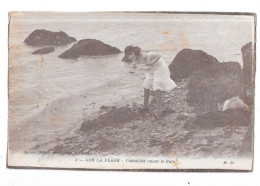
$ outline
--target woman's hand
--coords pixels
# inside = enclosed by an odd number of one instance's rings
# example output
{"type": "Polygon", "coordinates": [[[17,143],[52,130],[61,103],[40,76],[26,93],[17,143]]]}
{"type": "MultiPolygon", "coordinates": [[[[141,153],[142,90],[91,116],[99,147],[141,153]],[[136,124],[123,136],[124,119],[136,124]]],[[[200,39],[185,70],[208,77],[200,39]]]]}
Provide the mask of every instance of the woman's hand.
{"type": "Polygon", "coordinates": [[[133,62],[131,65],[132,70],[133,69],[136,69],[137,67],[136,63],[133,62]]]}

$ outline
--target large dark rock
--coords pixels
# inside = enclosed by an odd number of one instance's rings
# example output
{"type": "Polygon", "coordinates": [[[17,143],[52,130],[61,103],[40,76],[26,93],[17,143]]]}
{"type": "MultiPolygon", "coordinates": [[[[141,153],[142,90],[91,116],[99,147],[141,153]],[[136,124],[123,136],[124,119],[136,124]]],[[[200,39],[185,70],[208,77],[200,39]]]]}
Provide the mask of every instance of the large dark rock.
{"type": "Polygon", "coordinates": [[[241,49],[243,61],[243,77],[245,89],[245,98],[246,96],[245,102],[251,107],[255,106],[254,105],[254,87],[255,71],[254,54],[252,41],[243,46],[241,49]]]}
{"type": "Polygon", "coordinates": [[[46,54],[50,53],[54,51],[54,47],[44,47],[46,48],[39,49],[33,52],[32,54],[46,54]]]}
{"type": "Polygon", "coordinates": [[[243,72],[245,85],[248,87],[252,87],[253,85],[254,79],[253,70],[255,69],[255,65],[253,63],[253,57],[252,46],[252,42],[250,42],[243,46],[241,50],[243,59],[243,72]]]}
{"type": "Polygon", "coordinates": [[[85,39],[79,41],[75,44],[69,49],[60,55],[59,56],[60,58],[75,59],[82,55],[91,56],[98,56],[111,55],[121,53],[121,51],[115,47],[113,47],[98,40],[92,39],[85,39]]]}
{"type": "Polygon", "coordinates": [[[76,42],[76,39],[67,35],[65,32],[59,31],[61,32],[56,32],[48,31],[43,29],[39,29],[34,31],[26,38],[24,42],[30,46],[48,46],[48,45],[52,46],[65,45],[74,42],[76,42]]]}
{"type": "Polygon", "coordinates": [[[202,69],[210,65],[219,63],[217,59],[213,56],[209,55],[203,51],[199,50],[186,49],[182,49],[176,56],[173,61],[169,66],[170,71],[171,73],[171,77],[174,81],[178,81],[185,78],[189,77],[192,73],[202,69]]]}
{"type": "Polygon", "coordinates": [[[195,72],[189,77],[188,82],[188,89],[187,100],[188,104],[194,106],[203,108],[203,110],[217,110],[217,102],[222,102],[233,97],[238,96],[243,100],[244,98],[244,91],[242,71],[239,63],[235,62],[225,62],[212,65],[199,71],[195,72]]]}

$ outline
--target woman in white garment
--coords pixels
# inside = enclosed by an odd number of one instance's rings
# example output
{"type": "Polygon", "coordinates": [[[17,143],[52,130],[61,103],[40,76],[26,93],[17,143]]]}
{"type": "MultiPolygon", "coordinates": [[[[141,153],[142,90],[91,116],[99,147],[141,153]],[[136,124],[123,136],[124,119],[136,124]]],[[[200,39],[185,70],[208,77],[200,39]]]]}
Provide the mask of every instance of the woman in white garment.
{"type": "Polygon", "coordinates": [[[144,92],[144,97],[143,112],[149,112],[148,103],[151,89],[154,92],[156,100],[157,109],[155,114],[154,115],[155,119],[159,119],[161,117],[162,113],[162,91],[164,91],[168,92],[177,87],[175,82],[170,78],[170,72],[167,64],[164,60],[160,55],[153,54],[150,52],[141,52],[141,50],[139,47],[127,46],[125,49],[125,55],[123,59],[127,59],[133,62],[132,63],[131,65],[133,69],[137,68],[137,65],[144,64],[147,68],[147,70],[143,84],[144,92]]]}

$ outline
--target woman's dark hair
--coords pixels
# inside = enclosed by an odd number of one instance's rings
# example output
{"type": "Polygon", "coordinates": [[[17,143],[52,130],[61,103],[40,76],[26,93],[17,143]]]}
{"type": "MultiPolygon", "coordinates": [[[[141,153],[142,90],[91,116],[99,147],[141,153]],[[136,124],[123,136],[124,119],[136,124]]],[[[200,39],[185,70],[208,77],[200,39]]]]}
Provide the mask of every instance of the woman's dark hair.
{"type": "Polygon", "coordinates": [[[134,47],[132,46],[128,46],[125,48],[125,52],[124,50],[125,54],[133,53],[132,52],[137,56],[140,54],[141,50],[138,46],[134,47]]]}

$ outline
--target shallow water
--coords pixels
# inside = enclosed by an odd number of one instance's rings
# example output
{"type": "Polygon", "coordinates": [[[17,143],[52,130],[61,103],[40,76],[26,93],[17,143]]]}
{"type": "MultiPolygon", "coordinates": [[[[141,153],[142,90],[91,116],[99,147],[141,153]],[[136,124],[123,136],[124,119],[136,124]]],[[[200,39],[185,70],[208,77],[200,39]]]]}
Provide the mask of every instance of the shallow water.
{"type": "Polygon", "coordinates": [[[123,54],[95,58],[81,57],[76,60],[67,60],[56,57],[74,44],[66,46],[56,47],[54,52],[43,56],[30,54],[38,48],[26,46],[23,42],[28,35],[36,29],[44,29],[52,31],[63,31],[78,40],[90,38],[100,40],[123,51],[126,45],[134,45],[139,46],[144,50],[155,52],[163,56],[168,65],[182,48],[189,48],[202,50],[215,57],[220,61],[236,61],[242,64],[241,47],[245,44],[253,40],[253,22],[245,17],[215,16],[187,16],[162,14],[155,15],[151,14],[119,14],[112,13],[103,14],[69,14],[41,13],[37,15],[30,13],[19,13],[11,20],[9,42],[9,117],[10,137],[19,128],[37,119],[43,121],[38,123],[42,126],[52,120],[53,114],[63,120],[55,119],[55,123],[70,125],[81,122],[87,115],[88,117],[102,105],[112,105],[125,101],[125,105],[131,100],[142,97],[142,81],[145,73],[139,69],[133,74],[129,74],[129,66],[121,62],[123,54]],[[75,113],[75,117],[70,116],[75,113]]]}

